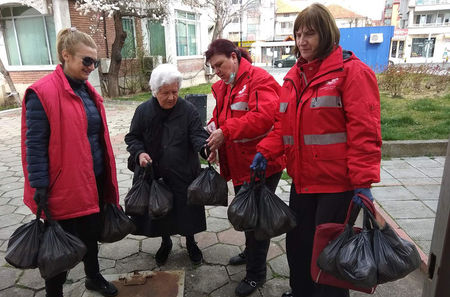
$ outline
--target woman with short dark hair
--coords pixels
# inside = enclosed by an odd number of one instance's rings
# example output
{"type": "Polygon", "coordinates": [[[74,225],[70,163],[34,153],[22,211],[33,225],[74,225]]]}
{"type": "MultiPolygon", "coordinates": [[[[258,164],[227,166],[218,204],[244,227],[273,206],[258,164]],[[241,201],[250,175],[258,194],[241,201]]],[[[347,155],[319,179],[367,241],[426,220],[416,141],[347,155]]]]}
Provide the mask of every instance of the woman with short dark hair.
{"type": "Polygon", "coordinates": [[[296,46],[295,52],[298,60],[285,77],[280,96],[280,113],[281,123],[264,139],[257,145],[256,167],[266,160],[270,160],[286,153],[288,174],[292,177],[292,183],[289,206],[296,213],[298,225],[286,234],[286,249],[290,273],[290,284],[292,292],[283,293],[283,297],[313,296],[318,297],[349,297],[349,290],[314,283],[311,277],[310,271],[314,234],[317,225],[325,223],[343,223],[349,204],[352,199],[357,203],[362,203],[356,194],[361,193],[373,200],[370,189],[372,183],[380,182],[381,142],[380,119],[380,99],[376,78],[372,70],[358,59],[352,52],[344,50],[339,46],[339,30],[332,15],[326,7],[320,4],[313,4],[299,13],[294,24],[294,31],[296,46]]]}
{"type": "MultiPolygon", "coordinates": [[[[273,77],[264,70],[252,65],[249,53],[244,49],[236,47],[231,41],[224,39],[217,39],[211,43],[205,53],[206,61],[214,70],[216,75],[221,79],[212,86],[212,92],[216,100],[216,106],[213,112],[213,116],[208,125],[209,136],[208,143],[211,151],[219,150],[220,174],[228,180],[232,179],[236,194],[244,182],[250,182],[250,169],[253,157],[256,152],[256,144],[273,129],[277,107],[279,102],[278,93],[280,87],[273,77]]],[[[266,259],[270,240],[256,240],[253,231],[245,232],[246,246],[244,251],[230,259],[230,265],[237,265],[246,263],[246,276],[239,284],[235,290],[236,296],[248,296],[264,283],[266,278],[266,259]]],[[[279,156],[260,169],[266,173],[266,184],[274,193],[285,165],[284,156],[279,156]]],[[[212,155],[208,161],[214,161],[212,155]]]]}

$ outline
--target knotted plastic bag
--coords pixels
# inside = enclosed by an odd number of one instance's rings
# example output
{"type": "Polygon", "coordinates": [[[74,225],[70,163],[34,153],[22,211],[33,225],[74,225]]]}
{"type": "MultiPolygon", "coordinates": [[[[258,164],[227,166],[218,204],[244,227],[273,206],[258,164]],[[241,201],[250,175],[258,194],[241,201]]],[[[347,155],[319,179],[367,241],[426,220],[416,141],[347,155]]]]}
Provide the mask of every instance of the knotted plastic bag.
{"type": "Polygon", "coordinates": [[[102,224],[102,229],[99,240],[101,242],[105,242],[109,243],[118,241],[122,239],[127,235],[134,232],[136,230],[136,226],[124,212],[121,207],[111,203],[106,203],[103,207],[101,214],[102,224]]]}
{"type": "Polygon", "coordinates": [[[149,216],[153,219],[157,219],[162,218],[170,212],[173,207],[173,194],[170,189],[161,177],[158,179],[153,179],[150,189],[150,195],[148,207],[148,212],[149,216]]]}
{"type": "Polygon", "coordinates": [[[230,222],[233,226],[235,230],[240,231],[248,231],[252,230],[256,227],[258,222],[257,201],[258,187],[255,182],[255,177],[252,173],[250,184],[244,183],[229,206],[227,212],[228,218],[230,222]]]}
{"type": "Polygon", "coordinates": [[[208,161],[208,168],[203,169],[197,178],[192,182],[188,188],[187,193],[187,204],[194,205],[201,205],[224,206],[228,206],[228,189],[227,184],[224,178],[214,169],[208,161]]]}
{"type": "MultiPolygon", "coordinates": [[[[414,244],[399,237],[393,229],[386,223],[384,229],[374,229],[373,240],[374,255],[378,271],[378,284],[397,280],[404,277],[408,274],[416,269],[420,266],[420,256],[414,244]]],[[[374,220],[376,219],[372,218],[370,219],[374,220]]]]}
{"type": "Polygon", "coordinates": [[[43,223],[40,219],[41,210],[38,208],[36,218],[30,222],[23,225],[16,229],[10,237],[8,243],[5,259],[8,263],[17,268],[26,269],[30,269],[37,268],[37,261],[41,237],[43,233],[44,227],[43,223]]]}
{"type": "Polygon", "coordinates": [[[138,179],[132,186],[125,198],[125,213],[128,215],[144,215],[148,210],[149,201],[150,193],[150,184],[149,180],[150,172],[150,166],[148,166],[143,170],[141,170],[141,173],[138,179]]]}
{"type": "Polygon", "coordinates": [[[295,215],[289,207],[275,194],[266,187],[263,179],[260,191],[259,190],[258,207],[258,223],[254,232],[256,240],[263,240],[278,236],[291,230],[296,226],[296,219],[295,215]]]}
{"type": "Polygon", "coordinates": [[[363,230],[349,238],[345,244],[340,248],[337,256],[336,265],[337,269],[339,272],[339,277],[360,287],[367,288],[371,288],[377,284],[377,265],[375,261],[372,244],[373,227],[368,217],[369,210],[363,205],[364,215],[363,222],[363,230]]]}
{"type": "Polygon", "coordinates": [[[71,234],[63,230],[61,226],[55,221],[51,220],[47,210],[45,213],[48,221],[45,228],[38,254],[38,265],[41,275],[45,280],[53,277],[76,266],[83,258],[86,253],[87,249],[83,242],[78,238],[71,234]]]}

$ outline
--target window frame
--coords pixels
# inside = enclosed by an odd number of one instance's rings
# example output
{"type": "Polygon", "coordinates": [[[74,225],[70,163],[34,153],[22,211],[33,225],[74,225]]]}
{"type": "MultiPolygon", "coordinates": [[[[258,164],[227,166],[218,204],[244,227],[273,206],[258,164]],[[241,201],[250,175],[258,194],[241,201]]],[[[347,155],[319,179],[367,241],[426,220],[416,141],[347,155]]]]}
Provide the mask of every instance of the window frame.
{"type": "Polygon", "coordinates": [[[200,34],[201,36],[200,27],[199,14],[191,11],[181,10],[176,9],[175,12],[175,32],[176,54],[177,58],[182,59],[188,59],[192,57],[196,57],[201,56],[200,49],[199,44],[200,46],[200,34]],[[186,38],[186,44],[187,48],[186,51],[186,55],[180,55],[179,50],[179,39],[178,24],[180,23],[184,23],[186,31],[185,30],[186,38]],[[190,54],[189,31],[189,25],[194,25],[195,31],[195,39],[196,49],[194,54],[190,54]],[[188,17],[193,15],[193,19],[188,17]],[[184,18],[181,14],[185,14],[184,18]]]}
{"type": "MultiPolygon", "coordinates": [[[[134,17],[130,16],[123,16],[121,22],[122,20],[122,28],[124,24],[124,20],[130,20],[132,23],[133,37],[134,55],[130,57],[124,55],[123,51],[125,47],[125,45],[126,39],[124,42],[124,46],[122,47],[121,54],[123,59],[135,59],[137,56],[137,49],[136,30],[136,23],[134,17]]],[[[128,37],[128,31],[127,33],[127,39],[128,37]]]]}
{"type": "Polygon", "coordinates": [[[1,57],[5,57],[5,66],[8,71],[13,71],[54,70],[59,63],[58,54],[52,55],[52,49],[56,49],[56,35],[55,38],[55,44],[52,46],[49,34],[49,30],[47,22],[47,18],[52,18],[54,23],[54,16],[50,14],[42,14],[37,9],[23,5],[11,5],[7,6],[1,7],[2,11],[8,9],[10,13],[7,17],[0,14],[0,22],[10,20],[13,27],[13,33],[19,64],[11,64],[6,41],[6,30],[3,30],[2,35],[3,47],[2,51],[4,51],[1,57]],[[44,35],[45,39],[45,45],[47,49],[48,64],[23,64],[23,60],[16,24],[16,19],[33,19],[31,18],[40,19],[42,22],[45,33],[44,35]],[[13,15],[14,8],[20,8],[20,7],[33,9],[38,13],[31,15],[13,15]]]}

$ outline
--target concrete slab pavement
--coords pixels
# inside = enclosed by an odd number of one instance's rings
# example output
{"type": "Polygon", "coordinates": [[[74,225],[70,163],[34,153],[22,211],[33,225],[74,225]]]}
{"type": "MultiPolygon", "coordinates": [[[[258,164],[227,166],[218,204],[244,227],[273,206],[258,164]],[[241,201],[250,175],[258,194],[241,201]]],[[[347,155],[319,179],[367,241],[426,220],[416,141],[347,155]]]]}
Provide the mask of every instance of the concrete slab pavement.
{"type": "MultiPolygon", "coordinates": [[[[205,257],[205,263],[199,267],[193,267],[190,262],[185,247],[184,239],[179,236],[173,236],[174,247],[166,265],[160,268],[156,264],[153,257],[159,246],[161,240],[131,235],[119,242],[100,246],[100,265],[103,274],[110,275],[126,273],[138,270],[185,270],[185,297],[211,297],[234,296],[234,288],[245,275],[245,266],[227,266],[228,258],[244,249],[244,238],[242,233],[234,231],[226,218],[226,207],[206,207],[208,230],[195,236],[205,257]]],[[[373,193],[380,206],[423,250],[428,251],[429,247],[444,163],[444,157],[419,157],[398,159],[382,160],[382,181],[374,187],[373,193]]],[[[23,175],[20,160],[20,110],[0,113],[0,207],[0,296],[46,296],[43,290],[44,284],[37,270],[22,270],[13,268],[5,262],[4,257],[9,236],[20,225],[33,219],[33,215],[22,203],[23,175]]],[[[116,158],[121,204],[131,184],[132,173],[125,167],[128,156],[123,139],[128,130],[134,111],[139,103],[106,101],[106,107],[109,127],[116,158]]],[[[268,275],[266,284],[251,296],[279,296],[289,288],[288,269],[285,251],[285,235],[272,239],[267,262],[268,275]]],[[[424,274],[420,270],[401,280],[379,286],[375,296],[397,296],[420,297],[424,274]]],[[[80,264],[71,270],[65,288],[66,296],[81,296],[85,293],[83,265],[80,264]]],[[[276,192],[283,200],[287,201],[290,184],[290,180],[282,180],[276,192]]],[[[353,291],[351,296],[363,296],[353,291]]]]}

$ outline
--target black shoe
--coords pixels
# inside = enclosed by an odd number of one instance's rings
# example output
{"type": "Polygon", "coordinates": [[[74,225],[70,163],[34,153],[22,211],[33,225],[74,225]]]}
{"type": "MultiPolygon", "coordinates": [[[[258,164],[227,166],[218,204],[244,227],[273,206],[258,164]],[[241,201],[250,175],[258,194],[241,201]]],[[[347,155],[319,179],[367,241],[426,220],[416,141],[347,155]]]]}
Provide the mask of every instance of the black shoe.
{"type": "Polygon", "coordinates": [[[292,292],[287,292],[283,293],[281,297],[293,297],[293,296],[292,292]]]}
{"type": "Polygon", "coordinates": [[[230,258],[229,263],[231,265],[239,265],[246,264],[247,261],[245,252],[243,252],[239,254],[230,258]]]}
{"type": "Polygon", "coordinates": [[[195,242],[187,242],[186,245],[189,257],[190,257],[191,262],[195,265],[199,265],[201,264],[203,260],[203,256],[201,250],[200,250],[195,242]]]}
{"type": "Polygon", "coordinates": [[[118,294],[118,290],[117,289],[112,283],[105,280],[103,276],[99,273],[94,277],[92,278],[86,277],[85,284],[86,289],[96,291],[103,295],[103,296],[110,297],[116,296],[118,294]]]}
{"type": "Polygon", "coordinates": [[[239,297],[243,297],[248,296],[253,293],[256,289],[264,284],[265,280],[258,281],[250,280],[246,278],[244,278],[238,285],[235,290],[235,294],[239,297]]]}
{"type": "Polygon", "coordinates": [[[157,252],[155,256],[155,260],[157,265],[160,266],[164,265],[166,262],[171,251],[172,247],[172,241],[170,240],[163,240],[160,247],[157,252]]]}

